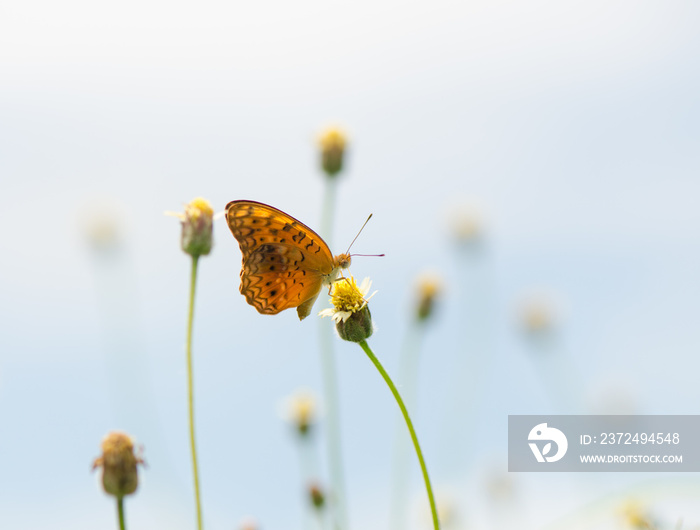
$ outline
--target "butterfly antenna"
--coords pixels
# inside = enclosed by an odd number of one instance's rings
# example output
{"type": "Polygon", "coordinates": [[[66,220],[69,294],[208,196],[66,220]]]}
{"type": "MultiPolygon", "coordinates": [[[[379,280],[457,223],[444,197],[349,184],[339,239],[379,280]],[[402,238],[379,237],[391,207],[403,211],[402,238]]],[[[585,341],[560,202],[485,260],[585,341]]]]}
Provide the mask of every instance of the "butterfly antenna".
{"type": "Polygon", "coordinates": [[[346,254],[350,252],[349,251],[352,246],[361,233],[364,228],[371,218],[372,218],[373,214],[370,214],[355,237],[350,244],[346,252],[346,254]]]}

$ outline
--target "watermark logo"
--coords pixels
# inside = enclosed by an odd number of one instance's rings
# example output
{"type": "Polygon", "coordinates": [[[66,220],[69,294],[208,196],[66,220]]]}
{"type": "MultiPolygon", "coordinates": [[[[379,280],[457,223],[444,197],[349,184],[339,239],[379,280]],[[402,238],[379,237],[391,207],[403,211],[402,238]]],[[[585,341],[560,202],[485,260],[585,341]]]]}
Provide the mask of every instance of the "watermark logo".
{"type": "Polygon", "coordinates": [[[538,462],[554,462],[558,461],[566,454],[568,447],[568,442],[566,437],[562,431],[553,427],[548,427],[546,423],[541,423],[532,428],[528,436],[529,445],[534,455],[538,462]],[[552,442],[556,443],[557,449],[555,454],[548,456],[552,449],[552,442]],[[547,442],[540,451],[537,442],[547,442]]]}
{"type": "Polygon", "coordinates": [[[700,415],[508,415],[508,472],[700,472],[700,415]]]}

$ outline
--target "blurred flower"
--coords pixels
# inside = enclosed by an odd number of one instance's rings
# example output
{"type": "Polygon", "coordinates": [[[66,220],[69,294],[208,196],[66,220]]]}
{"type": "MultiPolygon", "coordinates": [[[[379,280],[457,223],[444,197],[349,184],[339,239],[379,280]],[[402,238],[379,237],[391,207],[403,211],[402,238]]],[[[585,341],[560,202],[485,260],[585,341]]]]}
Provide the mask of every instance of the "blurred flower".
{"type": "Polygon", "coordinates": [[[331,302],[334,307],[323,310],[318,314],[323,317],[331,317],[336,324],[336,329],[340,337],[344,340],[355,342],[359,342],[371,337],[373,330],[373,326],[368,304],[369,299],[377,292],[365,298],[371,286],[370,278],[365,278],[358,288],[354,278],[348,278],[342,278],[334,282],[331,289],[331,302]]]}
{"type": "Polygon", "coordinates": [[[86,226],[86,233],[88,242],[93,249],[100,251],[111,251],[119,247],[119,231],[115,219],[107,216],[97,216],[89,220],[86,226]]]}
{"type": "MultiPolygon", "coordinates": [[[[449,495],[444,492],[438,492],[435,499],[440,528],[448,528],[457,526],[459,517],[458,513],[457,504],[450,494],[449,495]]],[[[427,527],[432,527],[432,518],[430,509],[425,507],[419,512],[423,515],[419,519],[423,521],[423,525],[427,527]]]]}
{"type": "Polygon", "coordinates": [[[213,211],[209,202],[202,198],[196,198],[185,206],[185,212],[181,214],[177,213],[166,212],[166,214],[178,217],[182,223],[181,247],[184,252],[194,257],[198,257],[202,255],[208,255],[211,250],[213,242],[213,211]]]}
{"type": "Polygon", "coordinates": [[[491,499],[495,501],[501,501],[512,500],[515,492],[514,483],[512,477],[507,473],[495,470],[491,470],[485,478],[485,489],[491,499]]]}
{"type": "Polygon", "coordinates": [[[292,423],[301,435],[305,435],[317,420],[318,412],[318,406],[316,396],[308,389],[302,388],[297,390],[291,395],[286,398],[283,403],[283,416],[292,423]]]}
{"type": "Polygon", "coordinates": [[[656,528],[656,526],[649,514],[638,502],[633,501],[629,501],[621,510],[624,521],[628,527],[637,530],[650,530],[656,528]]]}
{"type": "Polygon", "coordinates": [[[311,502],[314,507],[319,510],[322,509],[325,503],[325,496],[323,492],[318,484],[311,484],[308,491],[311,502]]]}
{"type": "Polygon", "coordinates": [[[552,331],[556,320],[555,316],[556,314],[553,303],[542,295],[528,298],[521,306],[520,313],[521,323],[526,332],[535,335],[540,335],[552,331]]]}
{"type": "Polygon", "coordinates": [[[134,454],[134,446],[132,438],[123,432],[115,431],[105,436],[101,444],[102,455],[93,461],[93,470],[99,467],[102,468],[102,481],[105,492],[119,498],[134,493],[138,486],[137,464],[145,464],[141,457],[134,454]]]}
{"type": "Polygon", "coordinates": [[[239,530],[260,530],[260,527],[258,523],[254,518],[250,517],[245,517],[239,524],[239,530]]]}
{"type": "Polygon", "coordinates": [[[124,212],[121,205],[112,200],[93,198],[81,211],[79,220],[83,234],[91,250],[105,255],[119,251],[123,242],[124,220],[127,216],[124,212]]]}
{"type": "Polygon", "coordinates": [[[459,244],[466,244],[476,242],[480,239],[483,233],[483,226],[482,217],[476,207],[472,205],[465,204],[453,210],[450,220],[453,235],[459,244]]]}
{"type": "Polygon", "coordinates": [[[334,127],[329,127],[323,131],[318,140],[321,156],[321,167],[328,177],[333,177],[339,173],[342,169],[345,150],[347,142],[347,138],[345,134],[340,128],[334,127]]]}
{"type": "Polygon", "coordinates": [[[425,273],[418,277],[417,286],[418,293],[417,316],[419,321],[424,321],[431,317],[434,309],[435,299],[440,293],[442,289],[442,284],[438,276],[434,274],[425,273]]]}

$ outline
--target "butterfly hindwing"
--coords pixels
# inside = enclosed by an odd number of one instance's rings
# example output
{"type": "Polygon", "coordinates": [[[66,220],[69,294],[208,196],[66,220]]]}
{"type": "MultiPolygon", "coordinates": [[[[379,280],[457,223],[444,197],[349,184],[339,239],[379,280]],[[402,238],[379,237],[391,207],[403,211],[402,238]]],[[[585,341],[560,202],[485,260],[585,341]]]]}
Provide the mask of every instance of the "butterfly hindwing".
{"type": "Polygon", "coordinates": [[[322,276],[316,272],[306,270],[299,265],[304,262],[303,255],[299,249],[279,244],[267,244],[261,246],[248,256],[241,271],[241,281],[240,292],[245,296],[248,303],[252,305],[262,314],[276,314],[282,310],[301,305],[310,298],[315,298],[320,290],[322,282],[322,276]]]}

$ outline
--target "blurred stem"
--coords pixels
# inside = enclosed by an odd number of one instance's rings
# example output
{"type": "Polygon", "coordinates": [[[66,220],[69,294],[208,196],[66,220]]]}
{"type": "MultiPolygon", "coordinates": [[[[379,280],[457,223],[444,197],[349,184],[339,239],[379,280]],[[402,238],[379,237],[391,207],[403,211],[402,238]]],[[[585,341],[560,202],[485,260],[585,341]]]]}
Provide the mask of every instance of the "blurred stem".
{"type": "Polygon", "coordinates": [[[321,355],[324,390],[324,399],[326,407],[327,443],[330,476],[332,487],[330,498],[334,511],[336,529],[347,528],[344,500],[343,473],[340,428],[338,391],[332,337],[332,328],[328,326],[321,326],[320,335],[322,345],[321,355]]]}
{"type": "Polygon", "coordinates": [[[194,307],[198,262],[199,256],[192,256],[192,268],[190,286],[189,307],[186,344],[187,358],[188,405],[189,415],[189,431],[191,450],[197,521],[197,526],[198,530],[202,530],[202,518],[197,460],[197,456],[195,438],[194,415],[193,365],[192,354],[192,338],[194,307]]]}
{"type": "Polygon", "coordinates": [[[312,434],[310,431],[303,433],[296,432],[296,437],[299,450],[301,473],[301,483],[304,494],[304,502],[302,512],[302,528],[308,529],[310,526],[310,512],[314,507],[310,508],[309,493],[308,489],[314,480],[316,472],[315,460],[312,453],[314,452],[313,441],[311,438],[312,434]]]}
{"type": "MultiPolygon", "coordinates": [[[[401,423],[397,422],[394,437],[394,446],[392,466],[392,473],[390,515],[390,527],[394,530],[404,530],[406,526],[404,505],[406,507],[410,480],[407,466],[408,452],[409,448],[404,437],[401,423]]],[[[411,322],[406,332],[400,354],[398,383],[403,391],[407,408],[415,409],[417,390],[417,378],[418,356],[420,352],[423,327],[420,322],[411,322]]]]}
{"type": "MultiPolygon", "coordinates": [[[[320,324],[321,361],[326,415],[327,454],[331,486],[329,494],[329,499],[333,512],[336,530],[348,528],[344,494],[344,477],[342,461],[338,388],[336,372],[334,351],[331,327],[320,324]]],[[[326,175],[323,206],[322,205],[321,233],[327,244],[331,245],[336,192],[336,179],[326,175]]]]}
{"type": "Polygon", "coordinates": [[[322,507],[320,508],[314,508],[315,513],[316,517],[316,522],[319,530],[325,530],[327,526],[326,525],[326,517],[324,517],[323,509],[322,507]]]}
{"type": "Polygon", "coordinates": [[[439,523],[434,496],[423,454],[418,441],[411,419],[399,392],[388,374],[370,348],[365,340],[361,340],[359,344],[375,366],[390,389],[401,411],[411,436],[412,441],[419,461],[423,476],[431,509],[433,525],[435,530],[439,530],[439,523]]]}
{"type": "Polygon", "coordinates": [[[125,527],[125,522],[123,496],[117,496],[117,506],[118,518],[119,526],[120,530],[125,530],[126,526],[125,527]]]}
{"type": "Polygon", "coordinates": [[[330,246],[332,238],[333,228],[333,223],[336,198],[336,189],[337,189],[335,177],[326,176],[325,180],[324,199],[322,207],[321,228],[321,232],[327,244],[330,246]]]}

